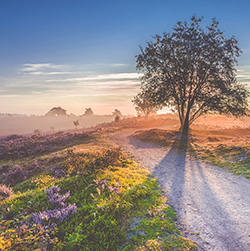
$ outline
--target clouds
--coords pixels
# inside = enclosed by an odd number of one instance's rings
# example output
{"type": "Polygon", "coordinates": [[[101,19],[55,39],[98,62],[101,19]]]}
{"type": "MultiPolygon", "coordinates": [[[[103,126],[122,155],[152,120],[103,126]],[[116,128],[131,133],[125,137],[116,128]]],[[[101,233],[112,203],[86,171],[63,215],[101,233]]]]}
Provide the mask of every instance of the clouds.
{"type": "Polygon", "coordinates": [[[103,81],[111,80],[115,81],[122,80],[126,81],[127,80],[138,80],[139,77],[143,75],[136,73],[117,73],[115,74],[110,74],[94,75],[86,77],[73,78],[59,79],[50,79],[45,81],[48,82],[75,82],[88,81],[92,81],[96,80],[103,81]]]}
{"type": "Polygon", "coordinates": [[[238,81],[241,82],[243,82],[249,85],[250,85],[250,65],[246,65],[244,66],[238,66],[237,68],[237,72],[236,76],[238,81]]]}
{"type": "MultiPolygon", "coordinates": [[[[94,73],[95,65],[68,65],[49,63],[40,63],[34,64],[28,63],[19,67],[16,77],[7,78],[1,81],[2,88],[0,93],[2,100],[0,103],[6,102],[3,107],[14,107],[13,103],[22,103],[22,108],[27,103],[26,109],[21,113],[35,113],[32,109],[40,104],[41,110],[46,110],[52,106],[78,106],[73,109],[84,109],[81,107],[97,107],[103,113],[107,113],[105,109],[111,109],[112,106],[120,110],[123,106],[123,113],[133,113],[134,109],[130,100],[139,91],[140,83],[139,79],[141,75],[135,72],[127,72],[123,70],[128,66],[124,64],[97,64],[96,67],[99,71],[94,73]],[[27,107],[31,104],[28,100],[35,102],[34,107],[27,107]],[[100,74],[100,68],[107,70],[100,74]],[[46,104],[48,107],[44,108],[46,104]]],[[[2,111],[5,112],[12,112],[10,111],[2,111]]],[[[101,112],[97,110],[96,112],[101,112]]]]}
{"type": "Polygon", "coordinates": [[[20,74],[29,75],[44,76],[55,75],[59,75],[70,74],[73,72],[65,71],[65,69],[70,69],[71,67],[67,65],[59,65],[51,63],[44,63],[42,64],[24,64],[20,69],[20,74]]]}
{"type": "Polygon", "coordinates": [[[64,65],[59,65],[51,63],[44,63],[42,64],[23,64],[22,68],[20,70],[24,72],[31,72],[43,70],[60,69],[67,68],[70,66],[64,65]]]}
{"type": "MultiPolygon", "coordinates": [[[[140,78],[142,75],[128,69],[127,65],[123,64],[96,64],[70,65],[50,63],[27,63],[19,67],[15,76],[0,78],[1,89],[0,90],[0,102],[1,112],[11,112],[43,114],[54,106],[61,106],[73,113],[80,114],[84,109],[84,107],[92,107],[96,113],[111,113],[114,108],[119,109],[125,114],[127,113],[131,114],[136,113],[131,102],[132,97],[140,91],[140,78]]],[[[237,78],[239,82],[250,84],[250,66],[239,66],[237,69],[237,78]]]]}

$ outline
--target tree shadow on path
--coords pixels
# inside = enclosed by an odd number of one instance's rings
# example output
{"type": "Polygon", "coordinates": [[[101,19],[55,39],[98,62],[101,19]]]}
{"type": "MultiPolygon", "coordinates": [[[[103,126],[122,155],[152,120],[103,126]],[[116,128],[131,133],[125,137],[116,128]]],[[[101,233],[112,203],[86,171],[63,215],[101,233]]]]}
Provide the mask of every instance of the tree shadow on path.
{"type": "Polygon", "coordinates": [[[128,135],[129,143],[132,145],[136,148],[140,149],[145,148],[145,149],[152,148],[161,148],[162,146],[152,143],[143,141],[137,139],[132,135],[130,135],[129,137],[128,135]]]}
{"type": "Polygon", "coordinates": [[[191,231],[200,232],[203,239],[200,244],[207,250],[214,250],[241,251],[249,250],[240,243],[239,233],[236,232],[235,228],[238,223],[233,221],[229,214],[225,209],[225,205],[220,195],[214,191],[213,186],[220,186],[218,178],[215,185],[212,181],[207,179],[206,175],[204,172],[204,167],[198,159],[194,156],[195,152],[188,139],[184,136],[174,141],[167,154],[159,163],[152,172],[158,179],[162,189],[166,190],[167,196],[170,202],[183,222],[190,225],[191,231]],[[190,158],[190,152],[192,152],[192,156],[190,158]],[[197,222],[200,226],[196,226],[197,222]]]}

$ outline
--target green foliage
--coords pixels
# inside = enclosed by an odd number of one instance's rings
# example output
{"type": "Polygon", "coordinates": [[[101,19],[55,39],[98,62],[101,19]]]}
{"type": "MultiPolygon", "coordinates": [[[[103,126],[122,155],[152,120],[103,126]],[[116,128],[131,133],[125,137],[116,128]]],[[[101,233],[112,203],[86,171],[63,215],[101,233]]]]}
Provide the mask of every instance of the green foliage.
{"type": "Polygon", "coordinates": [[[78,154],[74,154],[73,151],[68,151],[68,156],[69,156],[65,163],[65,167],[70,175],[83,174],[89,174],[94,173],[101,169],[106,169],[104,168],[119,166],[124,164],[128,161],[124,158],[123,159],[122,153],[120,148],[116,148],[116,149],[109,150],[105,150],[102,152],[90,152],[78,154]]]}
{"type": "Polygon", "coordinates": [[[99,251],[104,250],[120,250],[119,246],[124,242],[126,238],[124,229],[120,226],[120,221],[116,219],[113,215],[105,213],[103,214],[99,214],[93,215],[92,219],[86,224],[80,223],[76,228],[74,233],[70,234],[67,238],[66,250],[74,250],[78,247],[81,250],[95,250],[99,251]]]}

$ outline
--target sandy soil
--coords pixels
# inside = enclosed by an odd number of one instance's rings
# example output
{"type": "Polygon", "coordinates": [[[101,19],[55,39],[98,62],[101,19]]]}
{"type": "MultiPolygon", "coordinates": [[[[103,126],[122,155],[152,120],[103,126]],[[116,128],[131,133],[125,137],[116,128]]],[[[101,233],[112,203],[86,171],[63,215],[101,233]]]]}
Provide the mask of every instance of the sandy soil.
{"type": "Polygon", "coordinates": [[[185,151],[179,152],[171,148],[163,147],[137,140],[132,137],[133,131],[126,131],[114,135],[111,139],[126,150],[133,154],[142,164],[142,165],[158,178],[161,187],[166,191],[166,195],[176,211],[180,222],[184,224],[184,232],[185,236],[196,242],[200,250],[227,251],[250,251],[250,180],[226,172],[222,169],[205,163],[196,159],[190,157],[185,151]]]}

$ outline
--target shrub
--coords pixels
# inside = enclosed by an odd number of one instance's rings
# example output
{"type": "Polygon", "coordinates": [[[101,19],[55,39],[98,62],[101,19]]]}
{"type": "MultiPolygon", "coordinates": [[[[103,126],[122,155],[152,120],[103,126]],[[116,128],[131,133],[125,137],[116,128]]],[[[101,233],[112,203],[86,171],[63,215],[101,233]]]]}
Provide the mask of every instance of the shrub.
{"type": "Polygon", "coordinates": [[[68,158],[65,163],[66,170],[67,170],[70,175],[94,173],[99,170],[103,170],[109,167],[119,166],[123,166],[127,161],[123,156],[121,149],[122,148],[113,148],[115,149],[108,150],[104,150],[101,152],[94,153],[90,152],[78,154],[73,153],[73,151],[68,151],[68,158]]]}
{"type": "Polygon", "coordinates": [[[11,188],[4,185],[0,184],[0,200],[3,200],[9,197],[13,194],[13,192],[11,188]]]}
{"type": "Polygon", "coordinates": [[[118,115],[116,115],[115,120],[115,122],[119,122],[120,120],[120,116],[118,115]]]}
{"type": "Polygon", "coordinates": [[[32,163],[32,164],[28,166],[28,170],[31,172],[36,173],[34,172],[40,171],[42,170],[42,166],[44,161],[38,159],[36,160],[32,163]]]}
{"type": "Polygon", "coordinates": [[[27,226],[28,225],[23,224],[19,227],[18,223],[14,221],[4,221],[0,222],[2,229],[0,236],[0,250],[30,250],[61,250],[62,246],[57,237],[54,237],[54,232],[49,231],[44,229],[41,225],[35,225],[31,227],[27,226]],[[14,229],[12,228],[14,223],[14,229]]]}
{"type": "Polygon", "coordinates": [[[3,183],[10,185],[15,185],[20,182],[24,180],[25,176],[27,175],[27,171],[24,171],[22,167],[18,165],[14,165],[11,169],[11,170],[4,174],[2,175],[4,176],[3,183]]]}

